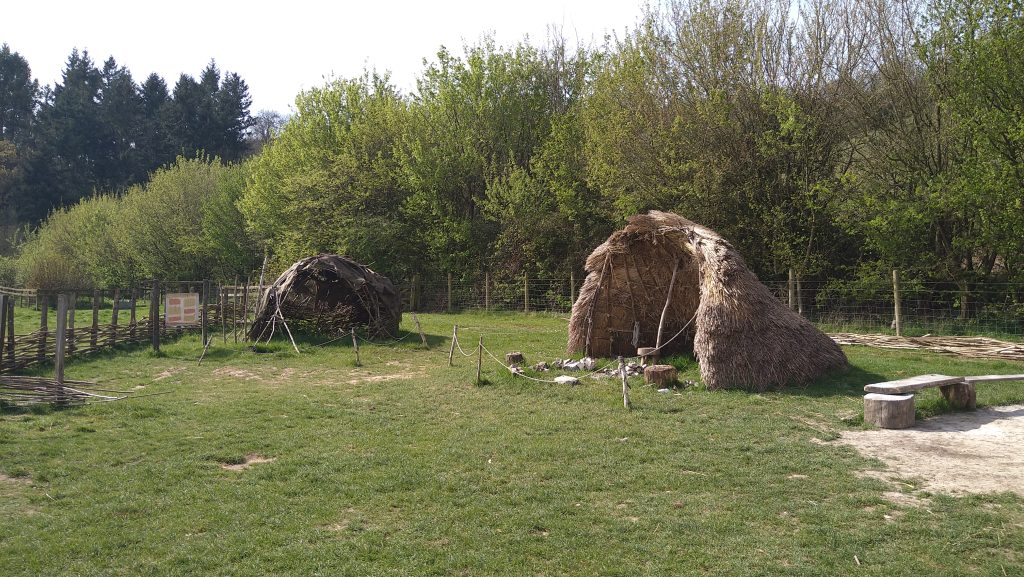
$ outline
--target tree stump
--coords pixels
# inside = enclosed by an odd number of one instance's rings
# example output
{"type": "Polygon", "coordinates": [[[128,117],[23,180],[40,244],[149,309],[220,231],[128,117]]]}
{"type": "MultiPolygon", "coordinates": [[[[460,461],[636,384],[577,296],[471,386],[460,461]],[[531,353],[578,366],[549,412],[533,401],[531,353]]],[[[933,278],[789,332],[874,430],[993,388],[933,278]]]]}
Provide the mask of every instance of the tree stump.
{"type": "Polygon", "coordinates": [[[518,352],[510,352],[505,355],[507,365],[511,366],[523,364],[525,361],[524,357],[522,353],[517,351],[518,352]]]}
{"type": "Polygon", "coordinates": [[[678,370],[672,365],[650,365],[644,369],[644,381],[649,384],[653,384],[658,388],[666,388],[676,386],[678,370]]]}
{"type": "Polygon", "coordinates": [[[957,383],[939,387],[943,396],[951,406],[956,409],[963,409],[972,410],[976,409],[976,390],[974,383],[957,383]]]}
{"type": "Polygon", "coordinates": [[[877,393],[870,393],[864,396],[864,422],[886,429],[899,429],[913,426],[915,422],[915,402],[913,394],[903,394],[893,395],[877,393]]]}

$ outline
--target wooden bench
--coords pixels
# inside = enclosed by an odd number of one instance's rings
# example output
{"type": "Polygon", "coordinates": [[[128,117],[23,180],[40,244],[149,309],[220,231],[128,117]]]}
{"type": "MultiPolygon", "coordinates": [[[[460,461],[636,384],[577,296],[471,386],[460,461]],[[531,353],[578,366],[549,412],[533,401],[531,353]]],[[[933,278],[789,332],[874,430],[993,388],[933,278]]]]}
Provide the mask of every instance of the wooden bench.
{"type": "Polygon", "coordinates": [[[912,426],[915,421],[915,392],[932,387],[939,387],[943,396],[953,408],[972,410],[976,408],[976,383],[1020,380],[1024,380],[1024,374],[971,376],[964,377],[930,374],[868,385],[863,388],[868,394],[864,396],[865,421],[882,428],[898,429],[912,426]]]}

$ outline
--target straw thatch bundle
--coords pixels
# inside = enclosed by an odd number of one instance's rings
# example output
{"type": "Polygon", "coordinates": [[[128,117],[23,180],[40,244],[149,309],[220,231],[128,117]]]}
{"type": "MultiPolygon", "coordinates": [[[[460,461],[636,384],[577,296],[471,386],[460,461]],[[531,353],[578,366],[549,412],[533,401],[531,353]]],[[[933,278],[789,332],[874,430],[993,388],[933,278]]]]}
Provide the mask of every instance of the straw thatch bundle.
{"type": "Polygon", "coordinates": [[[704,383],[711,389],[738,388],[757,390],[807,382],[830,371],[847,367],[847,360],[838,345],[774,297],[747,267],[738,252],[716,232],[671,213],[655,211],[632,217],[624,229],[616,232],[590,255],[585,266],[589,274],[572,309],[569,331],[569,350],[595,356],[634,355],[638,346],[655,346],[659,323],[664,315],[662,355],[692,350],[699,362],[704,383]],[[664,341],[682,331],[679,337],[664,345],[664,341]]]}
{"type": "Polygon", "coordinates": [[[282,274],[262,295],[248,337],[257,341],[272,334],[276,323],[281,321],[305,323],[322,332],[341,333],[355,326],[366,326],[371,337],[381,335],[396,336],[401,319],[402,301],[392,282],[387,278],[348,258],[332,254],[323,254],[298,261],[282,274]]]}

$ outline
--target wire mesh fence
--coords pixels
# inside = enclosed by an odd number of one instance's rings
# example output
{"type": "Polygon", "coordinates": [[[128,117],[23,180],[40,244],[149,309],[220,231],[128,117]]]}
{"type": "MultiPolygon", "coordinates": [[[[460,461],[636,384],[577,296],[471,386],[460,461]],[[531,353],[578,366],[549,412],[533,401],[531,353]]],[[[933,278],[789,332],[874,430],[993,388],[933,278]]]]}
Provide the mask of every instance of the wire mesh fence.
{"type": "MultiPolygon", "coordinates": [[[[1020,338],[1024,335],[1024,283],[990,283],[974,286],[960,286],[950,283],[880,277],[854,280],[800,281],[768,281],[764,283],[775,296],[827,332],[842,332],[920,336],[928,334],[945,336],[968,335],[1020,338]]],[[[513,280],[499,280],[488,278],[471,281],[410,281],[399,284],[408,309],[426,312],[497,311],[570,313],[582,282],[575,278],[523,278],[513,280]]]]}

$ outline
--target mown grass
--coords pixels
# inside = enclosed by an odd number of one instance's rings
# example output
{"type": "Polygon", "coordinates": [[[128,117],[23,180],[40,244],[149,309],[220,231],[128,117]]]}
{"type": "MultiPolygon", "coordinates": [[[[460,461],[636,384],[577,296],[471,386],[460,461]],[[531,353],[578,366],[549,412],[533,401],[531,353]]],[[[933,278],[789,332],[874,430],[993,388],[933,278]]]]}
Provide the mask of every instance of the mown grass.
{"type": "MultiPolygon", "coordinates": [[[[531,363],[564,355],[566,319],[545,315],[420,315],[432,347],[425,351],[414,334],[399,343],[363,344],[358,368],[348,338],[317,348],[317,337],[300,337],[301,355],[279,340],[258,352],[218,339],[200,367],[198,338],[186,337],[155,355],[142,348],[70,363],[68,378],[100,380],[107,388],[165,394],[69,409],[0,414],[0,564],[5,575],[823,575],[1019,575],[1024,561],[1024,499],[1010,494],[958,497],[933,495],[927,508],[896,505],[881,496],[893,488],[855,472],[880,465],[828,440],[858,423],[863,383],[926,372],[965,374],[1023,372],[1020,364],[963,360],[926,354],[847,348],[853,370],[809,387],[777,393],[709,392],[697,387],[663,394],[633,382],[633,411],[623,410],[618,380],[589,378],[574,388],[511,377],[485,355],[484,384],[475,386],[477,336],[495,356],[519,349],[531,363]],[[466,357],[456,350],[454,368],[447,367],[449,335],[456,322],[466,357]],[[220,466],[244,462],[249,454],[275,459],[238,472],[220,466]]],[[[978,388],[980,404],[1024,402],[1024,386],[1007,383],[978,388]]],[[[924,393],[921,416],[946,410],[937,394],[924,393]]],[[[682,362],[684,378],[697,379],[697,366],[682,362]]],[[[407,314],[402,329],[414,330],[407,314]]]]}

